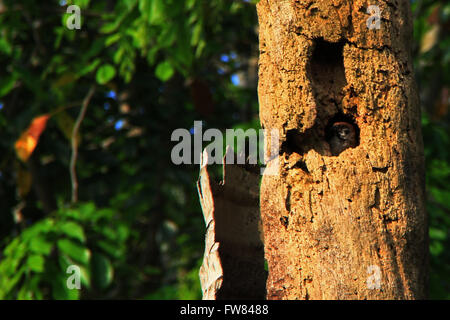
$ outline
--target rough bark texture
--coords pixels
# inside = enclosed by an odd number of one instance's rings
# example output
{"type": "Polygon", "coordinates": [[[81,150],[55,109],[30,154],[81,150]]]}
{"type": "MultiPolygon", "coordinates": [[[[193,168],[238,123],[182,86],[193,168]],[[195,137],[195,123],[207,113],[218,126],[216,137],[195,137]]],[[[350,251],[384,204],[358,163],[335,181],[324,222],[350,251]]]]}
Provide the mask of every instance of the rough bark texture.
{"type": "Polygon", "coordinates": [[[263,177],[261,188],[261,213],[263,221],[266,257],[269,267],[267,299],[417,299],[426,298],[428,267],[427,219],[424,207],[424,165],[419,108],[410,53],[412,26],[409,4],[406,0],[365,1],[321,0],[261,0],[258,5],[260,25],[260,61],[259,82],[260,120],[265,129],[279,128],[281,145],[279,175],[263,177]],[[329,143],[330,128],[337,120],[354,126],[357,136],[356,147],[348,148],[338,155],[332,155],[329,143]],[[371,15],[367,11],[370,4],[378,4],[381,14],[380,29],[368,29],[367,22],[371,15]],[[374,286],[377,270],[381,272],[374,286]]]}
{"type": "Polygon", "coordinates": [[[264,268],[264,252],[259,207],[259,188],[260,176],[258,167],[247,165],[224,165],[224,178],[220,184],[210,178],[206,165],[208,161],[204,152],[198,185],[199,195],[206,226],[205,251],[202,265],[199,272],[204,300],[253,299],[264,299],[266,293],[265,288],[267,273],[264,268]]]}

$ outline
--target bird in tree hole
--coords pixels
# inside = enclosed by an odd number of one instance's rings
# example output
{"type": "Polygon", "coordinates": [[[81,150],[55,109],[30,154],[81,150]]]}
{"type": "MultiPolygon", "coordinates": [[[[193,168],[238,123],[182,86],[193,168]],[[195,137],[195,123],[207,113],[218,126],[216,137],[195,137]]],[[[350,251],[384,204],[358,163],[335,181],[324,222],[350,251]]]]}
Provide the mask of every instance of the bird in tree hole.
{"type": "Polygon", "coordinates": [[[331,152],[333,156],[337,156],[347,148],[352,148],[356,147],[357,143],[356,131],[353,125],[347,122],[335,122],[330,129],[330,136],[329,143],[331,152]]]}

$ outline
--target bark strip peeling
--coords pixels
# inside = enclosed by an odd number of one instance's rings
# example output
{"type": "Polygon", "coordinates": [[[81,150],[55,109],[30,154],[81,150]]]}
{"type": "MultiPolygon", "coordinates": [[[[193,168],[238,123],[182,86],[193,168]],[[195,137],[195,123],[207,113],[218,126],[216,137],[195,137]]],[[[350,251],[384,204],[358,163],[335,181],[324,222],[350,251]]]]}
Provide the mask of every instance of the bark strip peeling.
{"type": "Polygon", "coordinates": [[[260,194],[265,243],[265,254],[269,267],[267,299],[418,299],[426,297],[428,265],[427,220],[424,205],[424,164],[419,107],[410,52],[412,25],[409,2],[405,0],[376,1],[380,15],[379,28],[368,28],[378,21],[370,1],[319,0],[261,0],[258,5],[260,28],[260,56],[259,85],[260,119],[264,129],[279,129],[280,135],[279,175],[263,177],[260,194]],[[331,153],[327,130],[337,122],[355,129],[356,142],[336,153],[331,153]]]}
{"type": "Polygon", "coordinates": [[[264,299],[267,274],[264,268],[264,250],[261,235],[261,224],[259,210],[259,193],[260,171],[258,167],[249,165],[236,165],[226,164],[227,157],[224,158],[223,173],[223,180],[220,184],[211,179],[207,169],[207,152],[203,153],[199,180],[197,185],[206,226],[205,249],[202,265],[199,272],[204,300],[255,299],[264,299]]]}

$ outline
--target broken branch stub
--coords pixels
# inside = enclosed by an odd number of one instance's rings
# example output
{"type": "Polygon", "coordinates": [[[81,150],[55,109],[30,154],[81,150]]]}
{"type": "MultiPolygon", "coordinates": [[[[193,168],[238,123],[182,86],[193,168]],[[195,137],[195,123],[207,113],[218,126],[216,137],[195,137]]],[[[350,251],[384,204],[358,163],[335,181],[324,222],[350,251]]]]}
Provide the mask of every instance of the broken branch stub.
{"type": "Polygon", "coordinates": [[[203,299],[265,299],[266,272],[264,268],[264,250],[261,235],[261,228],[259,206],[259,183],[260,179],[259,170],[256,166],[226,164],[226,155],[224,159],[223,172],[223,180],[220,184],[210,178],[207,166],[208,161],[206,152],[203,153],[199,180],[197,184],[200,200],[207,230],[205,240],[205,249],[203,261],[199,274],[203,293],[203,299]]]}

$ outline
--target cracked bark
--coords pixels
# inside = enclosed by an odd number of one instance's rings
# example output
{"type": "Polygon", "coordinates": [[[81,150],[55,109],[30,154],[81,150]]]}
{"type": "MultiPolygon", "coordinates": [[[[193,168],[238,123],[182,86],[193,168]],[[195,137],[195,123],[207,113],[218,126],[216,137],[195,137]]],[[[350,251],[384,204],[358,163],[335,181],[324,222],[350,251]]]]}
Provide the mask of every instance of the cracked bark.
{"type": "Polygon", "coordinates": [[[258,5],[260,28],[259,96],[261,125],[266,129],[278,129],[280,133],[279,175],[263,176],[260,195],[265,244],[265,256],[269,266],[267,299],[420,299],[426,297],[428,277],[428,257],[427,220],[424,204],[424,164],[418,98],[414,81],[410,50],[412,27],[409,0],[387,0],[377,2],[381,12],[381,29],[368,29],[366,22],[370,16],[367,12],[368,2],[336,0],[309,1],[287,0],[261,0],[258,5]],[[326,131],[334,121],[347,121],[357,129],[357,146],[346,150],[332,157],[326,131]],[[377,286],[368,285],[376,276],[372,270],[380,270],[377,286]]]}

